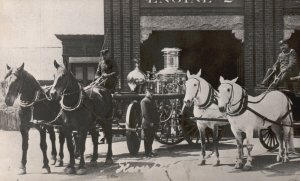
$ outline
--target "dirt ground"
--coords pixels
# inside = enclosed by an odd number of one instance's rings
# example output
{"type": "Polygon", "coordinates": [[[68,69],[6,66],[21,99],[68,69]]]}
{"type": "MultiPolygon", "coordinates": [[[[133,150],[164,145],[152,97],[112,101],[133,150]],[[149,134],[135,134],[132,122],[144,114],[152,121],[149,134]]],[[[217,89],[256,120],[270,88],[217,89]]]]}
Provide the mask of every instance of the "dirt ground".
{"type": "MultiPolygon", "coordinates": [[[[145,158],[143,155],[144,150],[142,142],[141,146],[140,153],[137,157],[131,157],[128,152],[126,141],[121,141],[113,144],[114,163],[111,165],[104,165],[105,158],[105,154],[107,147],[106,145],[99,145],[99,158],[97,167],[90,167],[89,162],[92,151],[92,143],[89,137],[87,141],[87,148],[85,153],[88,173],[82,176],[78,175],[66,175],[64,172],[64,167],[57,167],[50,165],[52,174],[41,174],[42,160],[42,154],[39,147],[39,133],[35,130],[31,130],[29,144],[27,168],[27,175],[17,175],[21,156],[21,136],[19,132],[11,131],[0,131],[0,141],[2,145],[0,148],[0,180],[7,181],[13,180],[14,181],[55,181],[60,180],[64,181],[99,180],[122,180],[139,181],[143,180],[166,181],[200,180],[211,181],[215,181],[219,180],[226,181],[232,181],[236,180],[243,181],[293,181],[300,180],[300,155],[293,155],[289,163],[284,164],[276,163],[276,156],[274,152],[269,152],[263,148],[258,139],[255,139],[253,167],[252,171],[234,170],[234,164],[236,153],[235,141],[231,138],[222,138],[220,146],[220,154],[221,166],[216,167],[212,166],[213,158],[207,159],[207,165],[203,166],[199,166],[200,150],[200,145],[190,146],[184,141],[177,145],[171,146],[163,145],[155,141],[154,148],[160,156],[153,158],[145,158]]],[[[300,137],[294,140],[297,151],[300,151],[300,137]]],[[[65,165],[67,164],[68,158],[68,151],[65,147],[65,165]]],[[[50,159],[50,151],[51,147],[48,143],[48,154],[50,159]]],[[[210,144],[207,149],[212,149],[210,144]]],[[[208,155],[211,152],[207,151],[208,155]]]]}

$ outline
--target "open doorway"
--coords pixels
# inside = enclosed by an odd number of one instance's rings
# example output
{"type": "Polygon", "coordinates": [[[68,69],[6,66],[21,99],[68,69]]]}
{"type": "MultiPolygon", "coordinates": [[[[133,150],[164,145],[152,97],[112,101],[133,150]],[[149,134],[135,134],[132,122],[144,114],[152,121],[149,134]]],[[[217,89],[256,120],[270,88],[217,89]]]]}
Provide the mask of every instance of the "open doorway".
{"type": "Polygon", "coordinates": [[[236,39],[230,31],[153,31],[149,38],[141,44],[141,68],[144,70],[150,70],[154,64],[158,70],[163,69],[163,55],[161,50],[166,47],[174,47],[179,48],[182,50],[180,54],[180,68],[184,70],[189,70],[193,74],[197,73],[201,67],[202,70],[202,77],[212,84],[214,88],[217,88],[219,84],[219,79],[220,75],[224,76],[227,79],[232,79],[238,76],[240,77],[239,84],[243,85],[243,65],[241,57],[242,57],[242,45],[241,41],[236,39]]]}

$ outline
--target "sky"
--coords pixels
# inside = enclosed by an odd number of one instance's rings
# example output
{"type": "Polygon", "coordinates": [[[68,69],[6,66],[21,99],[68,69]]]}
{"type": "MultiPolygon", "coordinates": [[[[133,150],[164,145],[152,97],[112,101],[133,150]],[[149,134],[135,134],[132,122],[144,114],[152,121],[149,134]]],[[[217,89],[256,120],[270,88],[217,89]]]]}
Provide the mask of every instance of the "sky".
{"type": "Polygon", "coordinates": [[[54,34],[104,34],[104,25],[103,0],[0,0],[0,80],[3,80],[3,77],[6,71],[6,64],[13,66],[20,66],[24,61],[26,70],[39,80],[51,80],[55,70],[53,64],[53,60],[55,59],[61,62],[62,60],[62,46],[61,41],[56,38],[54,34]]]}

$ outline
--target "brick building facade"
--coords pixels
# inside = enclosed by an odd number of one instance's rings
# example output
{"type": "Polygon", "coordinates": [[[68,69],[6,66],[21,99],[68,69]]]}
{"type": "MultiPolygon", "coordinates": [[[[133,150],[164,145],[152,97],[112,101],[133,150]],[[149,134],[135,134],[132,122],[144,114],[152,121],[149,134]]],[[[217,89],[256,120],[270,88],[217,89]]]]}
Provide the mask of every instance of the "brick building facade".
{"type": "MultiPolygon", "coordinates": [[[[202,64],[200,68],[209,70],[210,62],[214,62],[214,67],[221,67],[218,69],[214,69],[215,73],[207,71],[207,77],[219,77],[219,74],[229,75],[226,77],[231,79],[231,75],[240,77],[239,81],[249,89],[253,89],[257,83],[261,82],[266,71],[274,62],[279,52],[278,41],[284,38],[289,40],[292,47],[300,54],[299,34],[300,26],[300,3],[296,0],[272,0],[268,1],[264,0],[104,0],[104,5],[105,31],[106,39],[105,46],[111,50],[113,57],[120,67],[121,77],[121,87],[126,89],[127,85],[126,80],[126,76],[134,68],[133,58],[141,58],[142,67],[145,71],[154,65],[159,67],[162,56],[158,48],[162,46],[176,46],[182,49],[182,53],[181,64],[183,69],[193,69],[194,65],[202,64]],[[196,57],[200,59],[200,63],[195,60],[188,61],[196,57]],[[200,47],[192,52],[190,47],[200,47]],[[237,52],[234,54],[228,54],[228,51],[237,52]],[[208,56],[212,61],[204,59],[208,56]],[[219,45],[219,48],[214,48],[214,45],[219,45]],[[214,59],[220,59],[220,62],[214,61],[214,59]],[[163,40],[168,43],[161,42],[159,38],[163,40]],[[186,44],[178,43],[187,41],[186,44]],[[202,55],[197,57],[197,52],[202,55]],[[209,40],[213,41],[211,46],[209,40]],[[233,62],[228,59],[235,59],[233,62]],[[191,46],[188,42],[193,42],[191,46]],[[211,47],[206,49],[206,45],[211,47]],[[210,50],[214,53],[209,54],[210,50]]],[[[216,79],[211,78],[213,82],[216,79]]]]}

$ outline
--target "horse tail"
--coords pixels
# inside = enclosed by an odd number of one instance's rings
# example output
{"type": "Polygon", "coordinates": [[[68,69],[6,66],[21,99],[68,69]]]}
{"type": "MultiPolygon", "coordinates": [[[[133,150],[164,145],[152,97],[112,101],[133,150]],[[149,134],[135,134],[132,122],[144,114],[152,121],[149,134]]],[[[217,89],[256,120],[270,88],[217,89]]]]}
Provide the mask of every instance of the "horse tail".
{"type": "Polygon", "coordinates": [[[293,104],[290,98],[288,97],[287,96],[288,104],[288,110],[286,110],[290,112],[288,117],[289,117],[291,127],[290,128],[289,134],[288,149],[289,152],[295,152],[294,141],[293,143],[294,133],[294,129],[292,125],[293,125],[293,123],[294,117],[293,119],[292,104],[293,104]]]}

